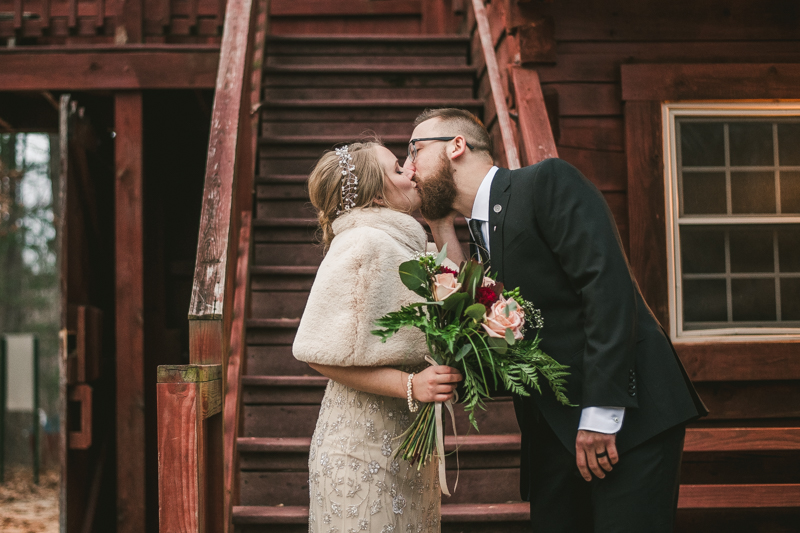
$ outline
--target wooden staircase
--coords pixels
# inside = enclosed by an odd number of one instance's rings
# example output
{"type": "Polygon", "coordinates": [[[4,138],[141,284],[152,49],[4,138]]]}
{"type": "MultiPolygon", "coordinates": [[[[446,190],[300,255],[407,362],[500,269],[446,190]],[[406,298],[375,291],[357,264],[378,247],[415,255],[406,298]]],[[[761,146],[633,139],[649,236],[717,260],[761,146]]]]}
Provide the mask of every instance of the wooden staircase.
{"type": "MultiPolygon", "coordinates": [[[[307,457],[326,380],[292,357],[291,344],[323,253],[316,240],[317,227],[305,185],[309,171],[324,150],[339,142],[358,139],[371,130],[380,134],[386,145],[403,161],[412,120],[426,107],[452,106],[470,109],[481,117],[491,97],[474,65],[484,61],[469,55],[480,49],[475,37],[421,34],[424,24],[413,17],[414,9],[393,4],[402,18],[402,35],[391,35],[392,16],[378,16],[372,26],[365,21],[372,4],[356,1],[355,23],[344,13],[319,11],[329,2],[316,2],[314,11],[282,0],[273,3],[270,15],[272,35],[267,38],[262,71],[262,88],[249,273],[250,317],[246,323],[246,371],[241,383],[242,435],[238,440],[238,498],[232,514],[236,532],[304,532],[307,528],[307,457]]],[[[735,420],[712,420],[687,430],[679,515],[680,531],[791,531],[800,497],[797,464],[800,434],[797,427],[740,427],[735,420]]],[[[443,497],[443,532],[530,532],[528,504],[519,500],[519,434],[510,399],[499,398],[478,418],[482,434],[469,433],[465,416],[458,414],[460,481],[452,498],[443,497]]],[[[525,129],[523,117],[544,118],[544,104],[534,109],[521,100],[521,88],[539,86],[535,71],[518,69],[512,76],[517,89],[518,141],[523,147],[524,165],[538,148],[540,157],[557,154],[551,136],[548,144],[535,137],[550,125],[525,129]]],[[[455,480],[455,455],[448,457],[448,477],[451,488],[455,480]]],[[[493,123],[497,112],[490,104],[486,111],[488,122],[493,123]]],[[[453,437],[447,437],[447,450],[454,451],[453,437]]],[[[509,142],[503,137],[507,155],[509,142]]]]}
{"type": "MultiPolygon", "coordinates": [[[[475,69],[470,64],[470,40],[460,36],[272,36],[268,38],[266,47],[253,230],[253,258],[250,269],[251,317],[247,323],[247,370],[241,381],[245,435],[239,439],[240,481],[240,505],[233,510],[237,531],[304,531],[307,527],[307,461],[309,445],[327,380],[291,356],[291,344],[322,254],[315,240],[316,223],[305,185],[307,175],[323,151],[342,141],[357,139],[371,129],[403,161],[413,119],[425,108],[447,106],[467,108],[481,116],[483,101],[475,99],[475,69]]],[[[502,398],[478,418],[482,433],[460,436],[459,462],[461,466],[458,490],[443,501],[444,531],[524,531],[527,527],[527,504],[518,501],[519,436],[510,398],[502,398]]],[[[450,485],[455,482],[455,454],[448,459],[450,485]]],[[[462,435],[468,433],[467,419],[460,413],[457,423],[462,435]]],[[[454,442],[448,437],[447,448],[453,452],[454,442]]]]}

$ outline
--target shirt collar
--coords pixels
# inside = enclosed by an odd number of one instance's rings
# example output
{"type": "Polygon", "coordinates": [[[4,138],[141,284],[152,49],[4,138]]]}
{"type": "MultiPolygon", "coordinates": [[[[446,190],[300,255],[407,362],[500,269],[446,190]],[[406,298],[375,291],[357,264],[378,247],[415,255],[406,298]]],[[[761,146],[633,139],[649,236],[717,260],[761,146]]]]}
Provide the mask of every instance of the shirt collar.
{"type": "Polygon", "coordinates": [[[489,209],[491,186],[495,175],[498,170],[498,166],[493,166],[488,172],[484,178],[477,192],[473,205],[472,214],[471,219],[475,219],[484,222],[488,222],[489,218],[489,209]]]}

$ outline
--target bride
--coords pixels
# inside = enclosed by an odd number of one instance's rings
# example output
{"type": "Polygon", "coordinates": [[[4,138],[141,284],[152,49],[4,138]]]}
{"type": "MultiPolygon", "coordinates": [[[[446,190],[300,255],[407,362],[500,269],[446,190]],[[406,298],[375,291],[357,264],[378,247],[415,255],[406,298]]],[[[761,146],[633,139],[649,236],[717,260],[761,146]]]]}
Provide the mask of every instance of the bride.
{"type": "Polygon", "coordinates": [[[435,459],[420,468],[393,456],[401,435],[413,420],[419,403],[451,400],[456,383],[462,379],[457,370],[444,366],[427,366],[424,360],[427,350],[423,335],[418,330],[404,329],[384,343],[372,333],[377,318],[419,299],[399,280],[398,265],[426,251],[427,237],[423,228],[409,213],[420,207],[420,198],[410,170],[404,170],[391,152],[377,142],[353,143],[323,155],[308,179],[310,199],[317,211],[326,253],[315,280],[293,344],[293,355],[330,379],[321,406],[309,454],[309,531],[324,533],[374,533],[439,532],[441,495],[435,459]]]}

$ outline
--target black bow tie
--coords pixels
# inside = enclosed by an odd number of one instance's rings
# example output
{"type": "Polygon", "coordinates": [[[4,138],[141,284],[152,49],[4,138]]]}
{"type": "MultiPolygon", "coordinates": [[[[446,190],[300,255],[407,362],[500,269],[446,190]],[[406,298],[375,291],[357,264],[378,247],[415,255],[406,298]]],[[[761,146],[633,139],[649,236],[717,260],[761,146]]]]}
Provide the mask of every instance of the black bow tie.
{"type": "Polygon", "coordinates": [[[474,242],[475,242],[478,254],[478,259],[484,264],[484,268],[489,268],[490,255],[484,239],[481,226],[482,222],[475,219],[470,219],[468,223],[474,242]]]}

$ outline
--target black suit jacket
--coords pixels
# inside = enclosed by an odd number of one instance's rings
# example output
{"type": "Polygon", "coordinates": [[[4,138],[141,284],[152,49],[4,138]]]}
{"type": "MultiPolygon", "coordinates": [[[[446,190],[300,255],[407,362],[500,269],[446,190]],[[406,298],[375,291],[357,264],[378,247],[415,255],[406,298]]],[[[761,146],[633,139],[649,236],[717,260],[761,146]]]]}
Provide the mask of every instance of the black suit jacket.
{"type": "Polygon", "coordinates": [[[566,407],[558,403],[550,390],[544,386],[542,396],[533,390],[530,397],[516,397],[514,402],[522,434],[523,499],[527,494],[528,448],[532,438],[532,422],[540,413],[567,449],[573,453],[582,407],[626,407],[625,417],[615,444],[621,453],[674,426],[707,414],[668,338],[643,299],[629,267],[613,217],[600,191],[574,167],[560,159],[550,159],[515,171],[499,169],[491,186],[489,222],[491,269],[508,288],[520,287],[522,296],[541,309],[544,319],[541,348],[556,360],[569,366],[568,398],[579,407],[566,407]]]}

